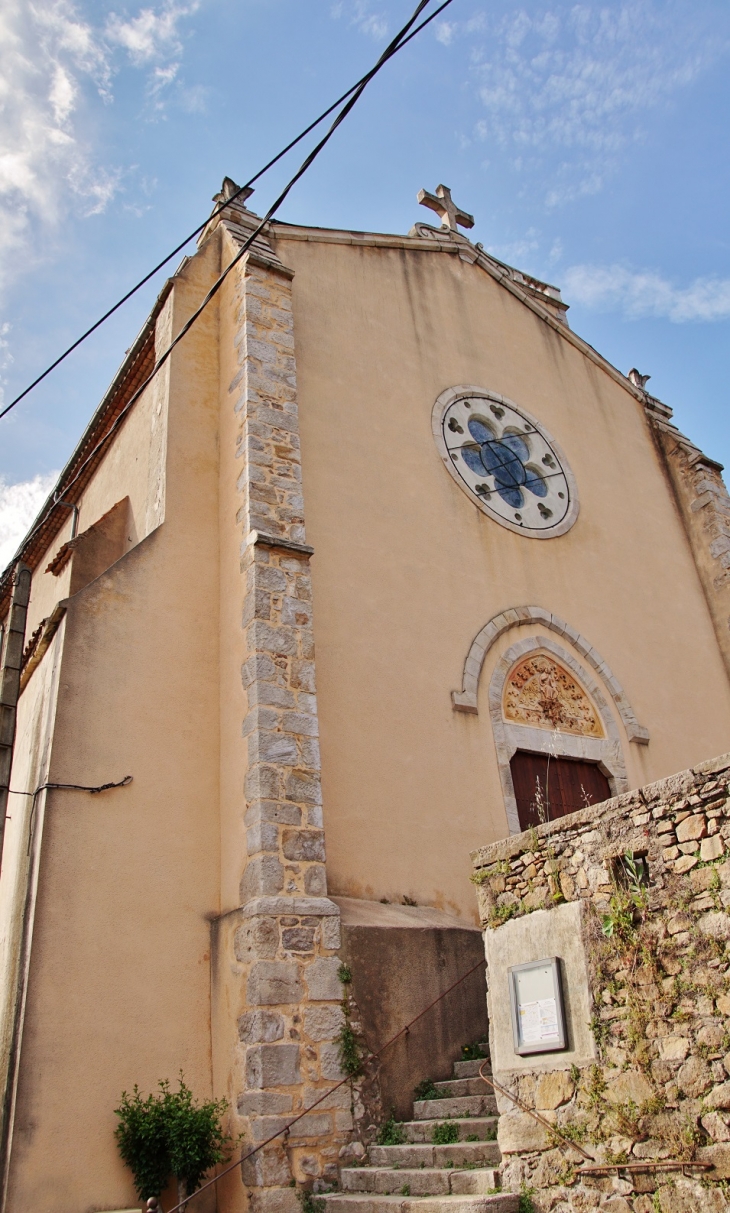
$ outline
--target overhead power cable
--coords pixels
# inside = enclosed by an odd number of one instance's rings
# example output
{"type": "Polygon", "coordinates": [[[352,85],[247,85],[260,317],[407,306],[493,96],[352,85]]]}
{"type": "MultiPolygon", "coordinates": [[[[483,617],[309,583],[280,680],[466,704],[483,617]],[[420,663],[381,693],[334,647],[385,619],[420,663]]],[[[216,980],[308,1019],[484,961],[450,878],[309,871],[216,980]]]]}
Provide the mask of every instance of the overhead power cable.
{"type": "MultiPolygon", "coordinates": [[[[405,41],[406,35],[430,0],[420,0],[413,15],[392,41],[368,73],[361,80],[334,120],[325,134],[310,152],[264,216],[242,245],[240,249],[210,289],[199,306],[155,363],[150,373],[138,387],[103,436],[80,465],[72,479],[63,487],[63,496],[66,496],[119,427],[128,413],[216,294],[232,270],[245,254],[284,201],[295,184],[302,177],[357,102],[368,84],[405,41]]],[[[45,523],[48,513],[44,512],[29,533],[11,565],[20,559],[35,535],[45,523]]],[[[453,0],[446,0],[432,15],[431,19],[450,4],[453,0]]],[[[424,21],[412,35],[429,23],[424,21]]],[[[49,509],[63,503],[58,500],[49,509]]],[[[225,201],[229,206],[231,198],[225,201]]]]}
{"type": "MultiPolygon", "coordinates": [[[[376,66],[343,94],[314,120],[278,153],[261,169],[234,193],[218,205],[208,217],[188,235],[162,260],[132,287],[9,403],[0,412],[1,420],[90,336],[194,239],[220,211],[227,207],[264,175],[357,90],[365,86],[386,59],[382,58],[376,66]]],[[[389,58],[402,49],[442,12],[453,0],[445,0],[436,10],[405,37],[384,54],[389,58]]]]}

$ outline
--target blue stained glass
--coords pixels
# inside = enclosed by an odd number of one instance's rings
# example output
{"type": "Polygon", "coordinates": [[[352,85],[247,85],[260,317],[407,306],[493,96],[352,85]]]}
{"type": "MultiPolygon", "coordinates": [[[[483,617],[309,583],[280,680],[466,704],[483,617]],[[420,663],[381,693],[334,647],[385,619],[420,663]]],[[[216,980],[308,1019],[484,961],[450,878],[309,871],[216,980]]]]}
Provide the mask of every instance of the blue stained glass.
{"type": "Polygon", "coordinates": [[[529,448],[527,444],[521,436],[513,433],[502,435],[501,441],[504,445],[508,446],[519,459],[524,463],[529,457],[529,448]]]}
{"type": "Polygon", "coordinates": [[[516,509],[521,508],[524,503],[524,496],[520,488],[497,484],[496,488],[499,495],[506,503],[516,509]]]}
{"type": "Polygon", "coordinates": [[[482,476],[485,472],[494,477],[494,489],[504,501],[514,509],[523,507],[525,500],[523,487],[541,499],[548,495],[547,483],[534,467],[526,467],[526,461],[529,456],[529,447],[520,434],[507,433],[498,441],[489,426],[479,417],[472,417],[468,422],[468,429],[476,444],[461,447],[461,455],[468,468],[476,475],[482,476]]]}
{"type": "Polygon", "coordinates": [[[514,487],[524,485],[526,478],[526,472],[523,463],[509,448],[499,441],[493,441],[481,445],[481,457],[488,471],[495,476],[496,483],[505,487],[514,487]]]}
{"type": "Polygon", "coordinates": [[[472,472],[481,477],[485,474],[486,469],[481,457],[480,448],[476,446],[464,446],[461,450],[462,456],[465,462],[472,472]]]}
{"type": "Polygon", "coordinates": [[[478,417],[471,417],[468,422],[469,431],[472,437],[477,442],[481,444],[493,440],[495,436],[493,431],[478,417]]]}
{"type": "Polygon", "coordinates": [[[525,486],[535,495],[541,498],[546,497],[548,492],[547,486],[543,478],[534,469],[527,467],[526,474],[525,486]]]}

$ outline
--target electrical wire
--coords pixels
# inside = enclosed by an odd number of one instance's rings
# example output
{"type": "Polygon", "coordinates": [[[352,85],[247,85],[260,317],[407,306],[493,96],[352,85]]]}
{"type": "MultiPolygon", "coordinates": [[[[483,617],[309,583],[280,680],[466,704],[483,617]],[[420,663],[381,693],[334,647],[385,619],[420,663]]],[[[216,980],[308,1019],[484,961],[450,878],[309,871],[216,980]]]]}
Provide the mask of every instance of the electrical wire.
{"type": "Polygon", "coordinates": [[[19,795],[29,797],[35,797],[42,791],[47,789],[88,791],[91,795],[111,789],[127,786],[134,778],[130,775],[126,775],[120,782],[111,782],[96,786],[80,785],[66,783],[50,782],[43,783],[32,792],[21,791],[16,789],[8,788],[8,794],[19,795]]]}
{"type": "MultiPolygon", "coordinates": [[[[208,292],[199,306],[155,363],[150,373],[136,390],[105,433],[80,466],[72,479],[64,486],[63,495],[67,495],[119,427],[128,413],[216,294],[229,274],[246,253],[286,198],[293,187],[308,169],[357,102],[368,84],[405,42],[406,35],[430,0],[420,0],[413,14],[391,42],[368,73],[361,79],[325,134],[310,152],[264,216],[208,292]]],[[[31,529],[10,567],[19,560],[58,502],[54,502],[47,513],[41,515],[35,527],[31,529]]],[[[413,36],[453,1],[445,0],[440,7],[410,35],[413,36]]]]}
{"type": "MultiPolygon", "coordinates": [[[[126,302],[161,270],[169,261],[186,247],[222,210],[233,202],[263,176],[353,93],[372,78],[372,69],[316,118],[261,169],[233,194],[218,205],[208,217],[176,246],[171,252],[130,289],[61,354],[0,412],[1,420],[126,302]]],[[[402,49],[424,28],[434,20],[453,0],[445,0],[442,4],[414,30],[400,41],[389,54],[388,58],[402,49]]]]}
{"type": "MultiPolygon", "coordinates": [[[[33,792],[29,792],[8,788],[8,794],[24,796],[32,799],[31,811],[29,821],[29,830],[27,848],[27,853],[30,854],[37,798],[40,793],[45,790],[72,790],[85,791],[91,794],[97,794],[104,791],[128,786],[133,780],[132,775],[128,775],[118,782],[110,782],[100,785],[93,786],[54,782],[46,782],[38,786],[33,792]]],[[[3,850],[0,845],[0,856],[3,850]]]]}

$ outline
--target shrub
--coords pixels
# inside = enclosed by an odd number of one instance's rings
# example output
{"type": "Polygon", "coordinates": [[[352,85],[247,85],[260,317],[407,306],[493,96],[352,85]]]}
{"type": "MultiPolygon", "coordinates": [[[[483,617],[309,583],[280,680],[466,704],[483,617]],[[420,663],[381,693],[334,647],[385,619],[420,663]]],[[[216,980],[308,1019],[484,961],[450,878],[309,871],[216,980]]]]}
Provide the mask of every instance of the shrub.
{"type": "Polygon", "coordinates": [[[115,1135],[122,1159],[132,1172],[138,1196],[143,1200],[158,1196],[166,1185],[172,1170],[170,1159],[165,1118],[161,1098],[150,1095],[144,1101],[136,1084],[131,1095],[123,1091],[121,1102],[115,1113],[119,1120],[115,1135]]]}
{"type": "Polygon", "coordinates": [[[178,1092],[171,1091],[168,1079],[159,1083],[159,1093],[143,1099],[136,1084],[131,1096],[123,1092],[120,1104],[115,1113],[119,1120],[115,1135],[121,1156],[132,1172],[136,1189],[141,1199],[159,1196],[171,1175],[175,1175],[182,1196],[191,1195],[199,1186],[205,1174],[217,1164],[228,1160],[233,1139],[222,1129],[221,1116],[228,1106],[227,1100],[196,1102],[181,1073],[178,1092]]]}

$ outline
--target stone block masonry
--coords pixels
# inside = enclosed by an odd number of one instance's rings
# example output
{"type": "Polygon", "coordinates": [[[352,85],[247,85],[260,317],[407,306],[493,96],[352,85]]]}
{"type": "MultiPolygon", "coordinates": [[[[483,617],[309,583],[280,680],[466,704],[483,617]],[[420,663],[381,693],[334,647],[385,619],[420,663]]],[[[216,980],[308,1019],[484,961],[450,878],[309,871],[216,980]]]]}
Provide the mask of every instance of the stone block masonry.
{"type": "Polygon", "coordinates": [[[709,458],[677,429],[671,420],[673,410],[644,391],[645,410],[684,524],[713,621],[719,646],[730,673],[730,498],[722,476],[723,466],[709,458]]]}
{"type": "MultiPolygon", "coordinates": [[[[340,924],[338,907],[327,897],[312,615],[311,550],[305,540],[290,273],[262,237],[236,268],[228,305],[233,308],[234,373],[227,386],[227,404],[235,418],[241,613],[245,655],[240,672],[243,709],[240,739],[245,750],[242,821],[245,843],[240,882],[240,907],[220,937],[232,1014],[237,1015],[237,1040],[230,1063],[235,1104],[233,1131],[243,1132],[244,1144],[263,1143],[301,1112],[307,1112],[290,1131],[244,1163],[242,1177],[252,1210],[281,1213],[298,1208],[295,1185],[319,1188],[336,1179],[338,1152],[351,1133],[350,1091],[345,1085],[313,1109],[341,1078],[337,1041],[343,1018],[339,971],[340,924]]],[[[243,207],[234,205],[223,211],[220,221],[235,249],[257,222],[243,207]]]]}
{"type": "MultiPolygon", "coordinates": [[[[511,931],[513,919],[556,913],[556,940],[560,906],[581,902],[582,936],[595,1060],[573,1065],[558,1052],[511,1059],[502,1045],[494,1077],[526,1106],[539,1112],[555,1133],[500,1095],[499,1141],[505,1160],[503,1183],[508,1190],[534,1189],[533,1202],[539,1210],[609,1209],[612,1213],[703,1213],[730,1208],[727,1190],[730,1166],[730,754],[695,768],[486,847],[472,854],[482,922],[489,939],[511,931]],[[595,1162],[614,1165],[612,1174],[583,1172],[585,1160],[572,1143],[578,1144],[595,1162]],[[687,1173],[661,1169],[668,1162],[687,1163],[687,1173]],[[692,1169],[692,1161],[713,1164],[710,1170],[692,1169]]],[[[507,972],[490,968],[488,978],[492,1000],[507,992],[507,972]]],[[[503,955],[505,950],[489,946],[486,954],[503,955]]],[[[514,956],[507,963],[518,964],[526,957],[514,956]]]]}

